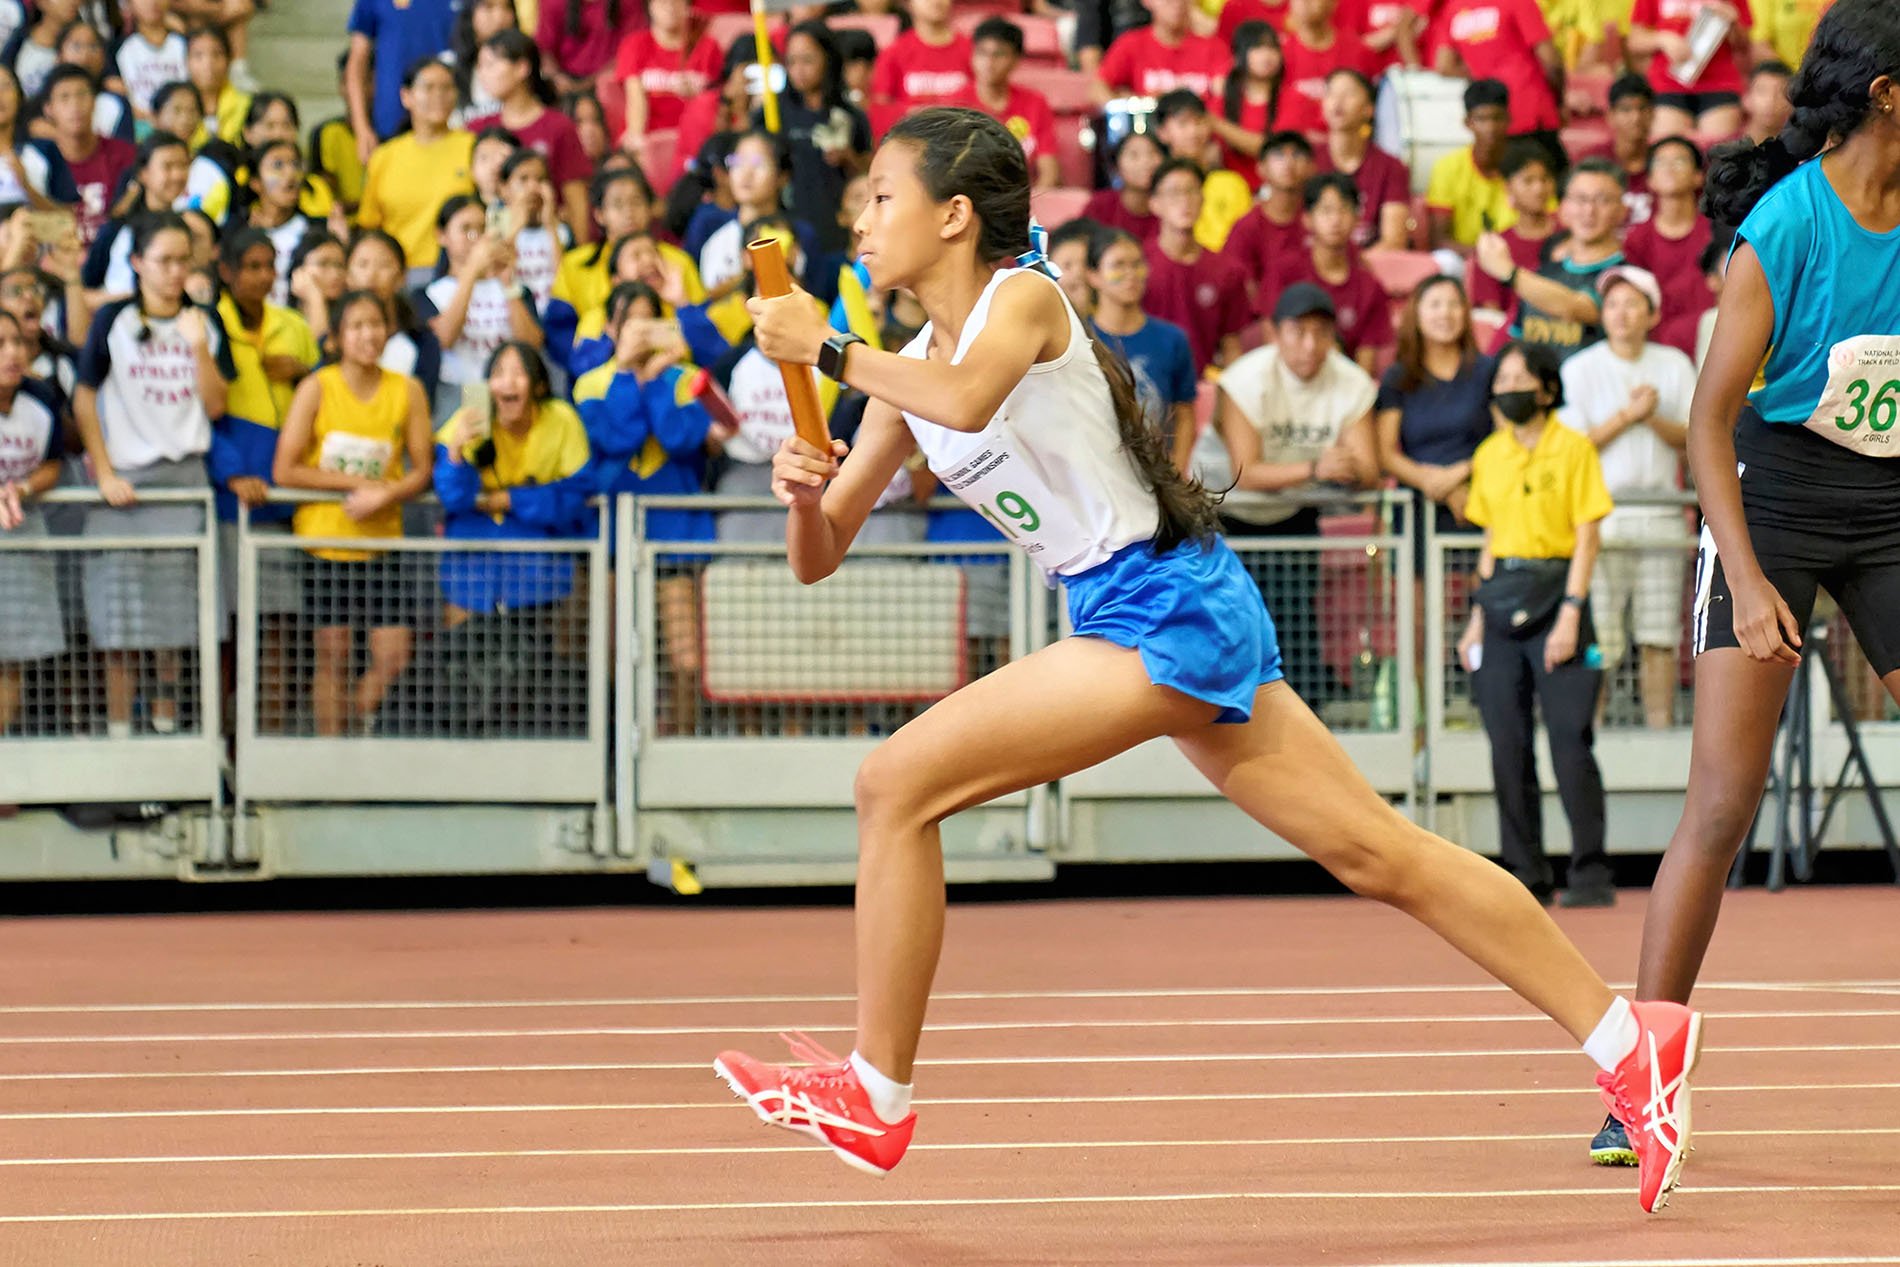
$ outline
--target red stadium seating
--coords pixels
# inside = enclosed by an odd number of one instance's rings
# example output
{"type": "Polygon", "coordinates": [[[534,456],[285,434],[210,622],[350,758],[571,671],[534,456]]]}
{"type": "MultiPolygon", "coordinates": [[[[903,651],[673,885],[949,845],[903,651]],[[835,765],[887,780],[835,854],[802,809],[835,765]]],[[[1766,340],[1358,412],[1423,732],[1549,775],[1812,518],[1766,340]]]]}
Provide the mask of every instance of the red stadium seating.
{"type": "Polygon", "coordinates": [[[1410,204],[1410,223],[1412,245],[1416,250],[1427,251],[1431,249],[1430,210],[1424,194],[1413,195],[1410,204]]]}
{"type": "Polygon", "coordinates": [[[1197,385],[1194,411],[1196,434],[1197,439],[1213,422],[1218,396],[1218,383],[1204,379],[1197,385]]]}
{"type": "Polygon", "coordinates": [[[1500,315],[1484,309],[1473,310],[1471,319],[1475,341],[1480,349],[1488,351],[1492,349],[1505,328],[1505,324],[1500,315]]]}
{"type": "Polygon", "coordinates": [[[1061,186],[1031,194],[1031,212],[1041,224],[1052,229],[1078,217],[1091,196],[1091,190],[1086,187],[1061,186]]]}
{"type": "MultiPolygon", "coordinates": [[[[738,37],[752,34],[755,28],[753,18],[748,14],[721,13],[708,16],[705,20],[705,35],[714,41],[723,52],[738,37]]],[[[768,30],[775,48],[782,48],[788,26],[782,21],[771,21],[768,30]]]]}
{"type": "Polygon", "coordinates": [[[1023,78],[1022,83],[1040,92],[1047,98],[1054,113],[1058,115],[1092,114],[1096,108],[1092,86],[1095,80],[1085,73],[1064,68],[1038,68],[1032,74],[1023,78]]]}
{"type": "Polygon", "coordinates": [[[1380,282],[1388,296],[1396,300],[1403,300],[1423,281],[1440,271],[1437,262],[1429,252],[1413,251],[1378,251],[1365,254],[1362,258],[1369,269],[1380,282]]]}
{"type": "Polygon", "coordinates": [[[847,13],[827,17],[826,24],[834,30],[855,29],[867,31],[880,49],[887,47],[895,40],[900,32],[900,21],[894,14],[875,14],[847,13]]]}
{"type": "Polygon", "coordinates": [[[1579,121],[1561,131],[1560,140],[1567,154],[1573,159],[1608,144],[1611,138],[1607,121],[1600,118],[1579,121]]]}
{"type": "MultiPolygon", "coordinates": [[[[1060,116],[1055,121],[1060,177],[1066,187],[1092,188],[1094,175],[1094,158],[1091,146],[1085,146],[1082,138],[1084,130],[1089,128],[1089,120],[1078,116],[1060,116]]],[[[1094,134],[1091,128],[1088,132],[1091,140],[1094,134]]]]}
{"type": "Polygon", "coordinates": [[[655,190],[669,189],[673,183],[679,136],[678,129],[655,129],[647,132],[639,141],[637,157],[643,171],[655,190]]]}
{"type": "MultiPolygon", "coordinates": [[[[1020,28],[1024,36],[1024,57],[1026,61],[1067,63],[1056,21],[1051,18],[1017,12],[999,14],[973,6],[966,9],[960,6],[953,20],[955,28],[968,36],[984,21],[993,16],[1003,16],[1020,28]]],[[[838,25],[838,19],[829,19],[832,25],[838,25]]]]}

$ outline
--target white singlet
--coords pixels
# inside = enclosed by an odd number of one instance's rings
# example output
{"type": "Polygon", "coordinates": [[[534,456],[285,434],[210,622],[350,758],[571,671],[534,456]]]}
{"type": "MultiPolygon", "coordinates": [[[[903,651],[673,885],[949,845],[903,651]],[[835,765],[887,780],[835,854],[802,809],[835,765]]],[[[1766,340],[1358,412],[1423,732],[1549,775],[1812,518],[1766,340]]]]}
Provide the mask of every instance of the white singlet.
{"type": "MultiPolygon", "coordinates": [[[[1102,563],[1125,546],[1153,537],[1159,522],[1158,506],[1121,441],[1108,384],[1091,351],[1088,333],[1064,298],[1070,331],[1066,350],[1054,360],[1032,365],[981,433],[959,432],[905,411],[904,416],[929,466],[946,489],[983,515],[1049,574],[1074,575],[1102,563]]],[[[993,297],[1002,283],[1028,272],[1054,287],[1056,283],[1037,269],[1007,268],[997,271],[968,316],[951,364],[959,363],[985,327],[993,297]]],[[[900,354],[917,359],[927,358],[933,327],[928,323],[900,354]]]]}

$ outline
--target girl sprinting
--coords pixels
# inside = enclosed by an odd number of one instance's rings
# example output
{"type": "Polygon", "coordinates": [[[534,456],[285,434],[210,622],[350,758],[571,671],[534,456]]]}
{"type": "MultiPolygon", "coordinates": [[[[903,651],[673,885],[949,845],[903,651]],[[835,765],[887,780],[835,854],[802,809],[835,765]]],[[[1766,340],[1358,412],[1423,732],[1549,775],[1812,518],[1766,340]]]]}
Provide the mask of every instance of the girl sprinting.
{"type": "Polygon", "coordinates": [[[1139,409],[1127,367],[1091,339],[1030,245],[1029,179],[1021,147],[1001,125],[974,110],[941,108],[914,113],[893,128],[871,164],[871,200],[856,226],[875,286],[913,292],[931,320],[902,353],[877,352],[832,331],[806,295],[750,302],[760,349],[781,363],[813,364],[871,398],[849,463],[793,438],[775,456],[773,492],[788,507],[787,548],[794,574],[811,584],[835,572],[882,491],[905,460],[920,449],[940,483],[995,523],[1066,587],[1075,635],[970,684],[901,729],[868,758],[855,781],[861,852],[857,896],[858,1023],[856,1049],[842,1061],[802,1041],[793,1050],[812,1065],[771,1065],[728,1051],[713,1066],[764,1121],[813,1136],[857,1168],[882,1175],[900,1161],[916,1128],[909,1085],[942,936],[945,896],[938,823],[962,809],[1079,771],[1148,740],[1168,735],[1224,795],[1353,888],[1410,913],[1560,1023],[1601,1067],[1605,1102],[1628,1123],[1642,1159],[1642,1207],[1656,1209],[1677,1180],[1690,1135],[1688,1079],[1698,1051],[1701,1018],[1680,1004],[1633,1004],[1614,996],[1523,887],[1494,865],[1415,826],[1379,797],[1284,680],[1273,625],[1252,581],[1218,534],[1212,498],[1177,473],[1139,409]]]}

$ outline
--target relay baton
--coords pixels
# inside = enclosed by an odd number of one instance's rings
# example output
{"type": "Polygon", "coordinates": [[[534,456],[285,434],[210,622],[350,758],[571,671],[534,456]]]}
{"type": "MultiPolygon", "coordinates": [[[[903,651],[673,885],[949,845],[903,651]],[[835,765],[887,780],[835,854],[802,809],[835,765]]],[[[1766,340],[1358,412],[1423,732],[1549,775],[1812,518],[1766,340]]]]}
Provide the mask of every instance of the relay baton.
{"type": "MultiPolygon", "coordinates": [[[[831,440],[811,367],[780,363],[779,367],[797,435],[828,457],[831,452],[831,440]]],[[[770,237],[749,243],[747,248],[759,295],[766,298],[777,298],[791,294],[793,290],[780,239],[770,237]]]]}

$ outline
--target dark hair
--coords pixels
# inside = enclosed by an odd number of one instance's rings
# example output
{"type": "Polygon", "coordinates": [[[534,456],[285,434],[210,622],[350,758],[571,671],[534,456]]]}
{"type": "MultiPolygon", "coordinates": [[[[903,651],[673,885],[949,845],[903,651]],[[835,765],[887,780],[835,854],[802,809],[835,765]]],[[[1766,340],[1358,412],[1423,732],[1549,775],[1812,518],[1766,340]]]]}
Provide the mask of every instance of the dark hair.
{"type": "Polygon", "coordinates": [[[539,50],[530,36],[516,27],[495,32],[482,42],[481,49],[516,64],[526,63],[528,67],[526,85],[534,98],[544,106],[551,106],[557,103],[557,96],[541,70],[539,50]]]}
{"type": "Polygon", "coordinates": [[[295,99],[281,92],[265,90],[253,95],[242,122],[241,131],[248,131],[262,121],[270,106],[282,104],[289,113],[293,131],[301,129],[301,117],[295,99]]]}
{"type": "Polygon", "coordinates": [[[1795,72],[1789,65],[1779,59],[1766,59],[1755,64],[1750,71],[1748,79],[1751,84],[1754,79],[1764,75],[1773,75],[1784,78],[1792,78],[1795,72]]]}
{"type": "Polygon", "coordinates": [[[232,47],[230,39],[223,29],[215,26],[198,26],[185,32],[187,47],[202,38],[209,38],[218,43],[228,60],[232,55],[232,47]]]}
{"type": "Polygon", "coordinates": [[[53,67],[42,82],[37,99],[41,111],[55,88],[67,82],[82,82],[96,95],[99,90],[98,82],[92,73],[75,64],[62,62],[53,67]]]}
{"type": "Polygon", "coordinates": [[[459,212],[471,206],[487,211],[478,194],[456,194],[444,201],[438,210],[435,221],[437,232],[444,231],[459,212]]]}
{"type": "Polygon", "coordinates": [[[169,132],[155,131],[148,134],[138,145],[120,199],[114,206],[114,215],[119,217],[150,212],[145,206],[147,194],[141,175],[144,169],[159,152],[174,148],[184,150],[189,158],[190,149],[186,141],[169,132]]]}
{"type": "MultiPolygon", "coordinates": [[[[358,228],[349,241],[346,256],[346,263],[364,245],[381,245],[393,255],[399,274],[407,269],[407,254],[400,241],[385,230],[378,228],[358,228]]],[[[400,275],[392,298],[392,328],[399,331],[409,331],[417,326],[414,309],[400,275]]]]}
{"type": "Polygon", "coordinates": [[[1162,94],[1156,103],[1152,116],[1154,124],[1158,126],[1179,115],[1193,115],[1204,116],[1208,113],[1206,105],[1199,95],[1188,89],[1175,89],[1162,94]]]}
{"type": "MultiPolygon", "coordinates": [[[[825,106],[829,108],[850,108],[843,76],[843,59],[831,29],[821,20],[809,20],[792,27],[784,39],[787,48],[794,37],[803,36],[816,44],[826,62],[820,90],[825,106]]],[[[788,76],[780,96],[782,103],[794,92],[788,76]]]]}
{"type": "Polygon", "coordinates": [[[676,239],[685,237],[692,218],[699,208],[716,189],[718,176],[725,172],[725,163],[739,134],[735,132],[720,132],[708,138],[666,194],[660,218],[671,235],[676,239]]]}
{"type": "MultiPolygon", "coordinates": [[[[1262,45],[1272,46],[1277,53],[1282,48],[1279,37],[1268,23],[1256,20],[1239,23],[1232,35],[1231,48],[1234,70],[1229,73],[1223,90],[1222,114],[1230,122],[1238,122],[1245,104],[1246,61],[1253,49],[1262,45]]],[[[1268,87],[1265,116],[1269,121],[1275,116],[1284,75],[1284,57],[1281,71],[1273,77],[1268,87]]]]}
{"type": "Polygon", "coordinates": [[[1519,137],[1507,141],[1499,162],[1499,173],[1508,181],[1528,166],[1537,165],[1553,176],[1557,175],[1549,149],[1535,138],[1519,137]]]}
{"type": "Polygon", "coordinates": [[[1608,101],[1611,107],[1628,98],[1636,97],[1653,104],[1657,94],[1644,75],[1627,73],[1615,79],[1609,90],[1608,101]]]}
{"type": "MultiPolygon", "coordinates": [[[[511,352],[519,357],[530,380],[530,407],[537,407],[554,397],[551,375],[546,362],[539,350],[526,342],[510,339],[495,348],[484,365],[483,380],[493,375],[500,358],[511,352]]],[[[491,419],[493,416],[493,403],[491,399],[491,419]]]]}
{"type": "Polygon", "coordinates": [[[173,80],[159,86],[152,94],[150,108],[153,119],[172,98],[182,93],[190,93],[199,106],[200,114],[204,114],[204,106],[202,96],[194,85],[185,80],[173,80]]]}
{"type": "MultiPolygon", "coordinates": [[[[385,323],[386,331],[394,333],[395,323],[382,298],[370,290],[363,288],[348,289],[329,306],[330,330],[340,337],[343,318],[348,310],[356,305],[366,303],[374,307],[385,323]]],[[[340,352],[340,341],[337,348],[340,352]]]]}
{"type": "Polygon", "coordinates": [[[1395,363],[1399,368],[1399,391],[1407,393],[1414,392],[1426,385],[1429,376],[1425,363],[1426,346],[1419,315],[1424,298],[1430,292],[1444,286],[1455,289],[1466,308],[1466,318],[1459,342],[1461,373],[1475,362],[1478,350],[1470,318],[1470,305],[1463,286],[1457,278],[1447,274],[1438,274],[1421,281],[1407,298],[1398,325],[1395,363]]]}
{"type": "Polygon", "coordinates": [[[789,176],[792,163],[791,148],[783,133],[773,133],[761,127],[754,127],[732,135],[731,147],[725,157],[727,165],[740,146],[749,141],[765,146],[771,154],[782,176],[789,176]]]}
{"type": "Polygon", "coordinates": [[[275,247],[268,233],[262,229],[248,226],[234,228],[224,235],[219,243],[219,262],[222,267],[235,270],[241,265],[244,255],[253,248],[263,246],[272,250],[274,263],[275,247]]]}
{"type": "Polygon", "coordinates": [[[1628,178],[1624,171],[1611,159],[1599,157],[1581,159],[1565,173],[1561,181],[1560,196],[1566,196],[1571,186],[1578,177],[1589,175],[1601,176],[1614,181],[1621,190],[1627,190],[1628,178]]]}
{"type": "MultiPolygon", "coordinates": [[[[564,0],[564,26],[566,35],[570,38],[577,38],[581,33],[581,11],[585,6],[587,0],[564,0]]],[[[618,33],[621,24],[620,0],[605,0],[605,30],[610,33],[618,33]]]]}
{"type": "Polygon", "coordinates": [[[473,149],[486,141],[499,141],[517,149],[522,145],[519,135],[497,123],[489,125],[476,134],[471,150],[471,157],[473,149]]]}
{"type": "Polygon", "coordinates": [[[1047,249],[1051,255],[1073,241],[1080,240],[1091,244],[1091,256],[1093,239],[1107,227],[1094,219],[1083,216],[1079,216],[1051,230],[1049,235],[1047,249]]]}
{"type": "MultiPolygon", "coordinates": [[[[451,67],[457,84],[458,96],[462,104],[467,105],[472,99],[471,87],[473,73],[479,50],[474,32],[474,13],[482,0],[466,0],[457,7],[455,25],[450,41],[451,67]]],[[[519,14],[516,10],[516,25],[519,26],[519,14]]],[[[514,9],[513,0],[509,6],[514,9]]]]}
{"type": "Polygon", "coordinates": [[[1097,227],[1088,240],[1087,264],[1091,270],[1099,269],[1108,251],[1118,245],[1129,244],[1141,249],[1141,242],[1134,234],[1122,228],[1106,225],[1097,227]]]}
{"type": "MultiPolygon", "coordinates": [[[[644,173],[637,166],[604,170],[596,173],[589,186],[589,207],[596,212],[600,210],[609,191],[618,184],[630,184],[636,186],[650,206],[656,197],[652,187],[644,173]]],[[[593,252],[586,262],[590,268],[599,264],[604,254],[607,244],[604,237],[595,243],[593,252]]]]}
{"type": "Polygon", "coordinates": [[[1479,79],[1471,82],[1465,91],[1463,100],[1466,113],[1470,114],[1483,107],[1496,106],[1509,110],[1510,96],[1508,87],[1497,79],[1479,79]]]}
{"type": "Polygon", "coordinates": [[[342,241],[322,227],[312,227],[306,231],[293,251],[289,263],[289,271],[293,273],[298,269],[318,250],[326,246],[333,245],[345,251],[347,261],[347,251],[342,241]]]}
{"type": "Polygon", "coordinates": [[[407,268],[406,251],[400,241],[384,229],[363,227],[356,230],[349,243],[346,256],[353,256],[358,249],[367,244],[379,244],[388,249],[394,256],[400,269],[407,268]]]}
{"type": "MultiPolygon", "coordinates": [[[[402,91],[412,91],[422,73],[431,68],[438,68],[450,75],[452,86],[454,82],[454,69],[434,55],[423,55],[414,59],[404,71],[400,84],[402,91]]],[[[411,113],[405,109],[403,120],[397,135],[413,131],[414,123],[411,113]]]]}
{"type": "Polygon", "coordinates": [[[1362,91],[1369,102],[1376,102],[1377,90],[1371,79],[1361,71],[1353,67],[1339,66],[1329,72],[1326,77],[1326,83],[1330,84],[1335,79],[1343,76],[1352,80],[1362,91]]]}
{"type": "Polygon", "coordinates": [[[1722,268],[1734,244],[1736,233],[1736,227],[1718,223],[1711,226],[1711,238],[1700,254],[1698,261],[1699,271],[1705,276],[1722,268]]]}
{"type": "Polygon", "coordinates": [[[1557,353],[1545,345],[1518,340],[1513,340],[1504,346],[1496,355],[1489,395],[1496,396],[1495,381],[1506,359],[1514,355],[1520,357],[1526,367],[1538,381],[1541,388],[1552,396],[1548,408],[1554,409],[1565,403],[1560,369],[1561,361],[1557,353]]]}
{"type": "Polygon", "coordinates": [[[515,150],[503,161],[499,173],[499,179],[505,183],[522,167],[530,163],[539,163],[544,168],[544,173],[551,177],[551,168],[548,158],[538,150],[528,145],[515,150]]]}
{"type": "Polygon", "coordinates": [[[1705,171],[1705,164],[1703,152],[1692,140],[1682,135],[1673,135],[1657,140],[1649,146],[1645,161],[1645,172],[1652,168],[1659,153],[1666,148],[1672,146],[1679,146],[1688,152],[1697,171],[1705,171]]]}
{"type": "Polygon", "coordinates": [[[1309,139],[1301,132],[1283,129],[1268,134],[1263,140],[1259,156],[1262,160],[1283,149],[1290,149],[1309,159],[1314,158],[1314,149],[1309,139]]]}
{"type": "Polygon", "coordinates": [[[1020,26],[999,15],[993,15],[986,18],[975,27],[970,37],[972,43],[995,42],[1005,44],[1016,56],[1021,56],[1025,49],[1024,34],[1020,26]]]}
{"type": "Polygon", "coordinates": [[[1357,210],[1362,204],[1362,196],[1353,178],[1341,172],[1327,172],[1314,175],[1308,179],[1303,190],[1303,208],[1309,212],[1316,207],[1325,193],[1329,190],[1338,194],[1357,210]]]}
{"type": "Polygon", "coordinates": [[[1150,189],[1157,189],[1165,178],[1177,172],[1184,171],[1190,172],[1194,176],[1197,188],[1202,186],[1206,178],[1205,170],[1191,158],[1181,157],[1171,157],[1165,159],[1157,168],[1152,178],[1150,189]]]}
{"type": "MultiPolygon", "coordinates": [[[[131,223],[132,240],[131,257],[142,258],[158,235],[169,230],[183,233],[191,242],[191,232],[183,217],[174,212],[164,211],[144,214],[134,218],[131,223]]],[[[141,343],[147,342],[153,337],[146,311],[143,289],[143,277],[135,267],[134,272],[137,279],[133,288],[132,301],[140,324],[137,340],[141,343]]],[[[182,304],[189,306],[191,302],[189,295],[184,295],[182,304]]]]}
{"type": "Polygon", "coordinates": [[[1900,75],[1900,23],[1894,19],[1892,0],[1837,0],[1816,25],[1806,54],[1787,90],[1793,113],[1779,134],[1757,147],[1744,138],[1718,147],[1711,155],[1702,211],[1714,222],[1738,226],[1767,190],[1834,140],[1845,140],[1875,112],[1869,91],[1875,78],[1900,75]]]}
{"type": "Polygon", "coordinates": [[[650,301],[656,314],[662,314],[666,308],[664,302],[655,290],[645,283],[636,281],[615,283],[609,293],[605,305],[608,326],[616,332],[633,303],[643,300],[650,301]]]}
{"type": "MultiPolygon", "coordinates": [[[[914,113],[896,123],[886,135],[885,144],[904,144],[915,149],[917,175],[932,199],[942,203],[957,195],[968,199],[979,226],[977,253],[980,262],[991,264],[1013,260],[1030,244],[1029,172],[1021,145],[999,122],[979,110],[939,106],[914,113]]],[[[1161,436],[1147,418],[1137,396],[1133,375],[1125,360],[1097,339],[1089,345],[1106,381],[1122,445],[1158,504],[1158,524],[1152,543],[1157,554],[1191,541],[1210,544],[1219,529],[1214,500],[1198,482],[1183,477],[1173,464],[1161,436]]]]}
{"type": "MultiPolygon", "coordinates": [[[[833,29],[832,34],[843,65],[848,66],[855,62],[875,62],[878,55],[878,47],[875,39],[868,31],[856,28],[833,29]]],[[[974,39],[983,38],[980,27],[974,39]]],[[[1019,43],[1018,52],[1022,49],[1019,43]]]]}
{"type": "Polygon", "coordinates": [[[1120,158],[1130,146],[1138,142],[1152,146],[1164,162],[1168,157],[1166,149],[1150,131],[1129,131],[1115,145],[1110,155],[1110,167],[1118,172],[1120,158]]]}

